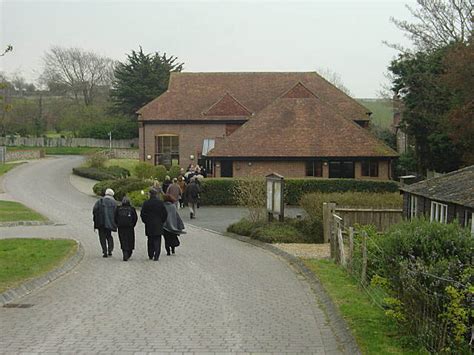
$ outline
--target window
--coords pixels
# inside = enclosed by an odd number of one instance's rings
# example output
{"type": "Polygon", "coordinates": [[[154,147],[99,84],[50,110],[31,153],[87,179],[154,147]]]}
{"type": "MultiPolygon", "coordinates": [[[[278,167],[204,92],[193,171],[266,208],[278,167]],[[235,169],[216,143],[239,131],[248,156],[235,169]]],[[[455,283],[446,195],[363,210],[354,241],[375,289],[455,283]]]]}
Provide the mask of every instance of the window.
{"type": "Polygon", "coordinates": [[[322,162],[320,161],[307,161],[306,164],[306,176],[321,177],[323,176],[322,171],[322,162]]]}
{"type": "Polygon", "coordinates": [[[161,135],[156,137],[156,144],[155,165],[165,165],[168,169],[173,165],[179,165],[179,137],[176,135],[161,135]]]}
{"type": "Polygon", "coordinates": [[[354,178],[354,163],[351,161],[333,161],[329,162],[329,178],[354,178]]]}
{"type": "Polygon", "coordinates": [[[417,196],[411,195],[410,196],[410,219],[412,219],[416,217],[417,215],[417,204],[418,200],[417,196]]]}
{"type": "Polygon", "coordinates": [[[448,206],[445,204],[440,203],[433,201],[431,203],[431,208],[430,221],[435,221],[443,223],[447,223],[447,218],[448,206]]]}
{"type": "Polygon", "coordinates": [[[378,161],[362,161],[361,166],[361,176],[377,177],[379,176],[378,167],[378,161]]]}

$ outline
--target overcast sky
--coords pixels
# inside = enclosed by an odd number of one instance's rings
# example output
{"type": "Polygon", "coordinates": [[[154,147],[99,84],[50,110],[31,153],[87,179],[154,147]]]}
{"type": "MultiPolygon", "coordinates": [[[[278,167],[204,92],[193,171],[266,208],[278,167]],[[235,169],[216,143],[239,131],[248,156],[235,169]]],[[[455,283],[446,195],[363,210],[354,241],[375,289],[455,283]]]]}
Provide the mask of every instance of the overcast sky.
{"type": "Polygon", "coordinates": [[[303,2],[291,1],[172,1],[39,1],[1,0],[1,23],[0,44],[3,49],[8,44],[14,45],[14,51],[0,59],[0,70],[10,74],[16,72],[20,73],[29,80],[35,80],[41,72],[43,54],[52,46],[76,47],[93,51],[120,61],[125,60],[127,53],[141,45],[145,52],[163,52],[177,56],[185,65],[185,71],[312,71],[322,68],[336,72],[355,97],[377,97],[383,83],[387,83],[384,74],[390,61],[398,52],[383,45],[382,40],[409,45],[404,36],[388,19],[392,16],[399,19],[412,19],[404,4],[413,4],[413,0],[316,0],[303,2]]]}

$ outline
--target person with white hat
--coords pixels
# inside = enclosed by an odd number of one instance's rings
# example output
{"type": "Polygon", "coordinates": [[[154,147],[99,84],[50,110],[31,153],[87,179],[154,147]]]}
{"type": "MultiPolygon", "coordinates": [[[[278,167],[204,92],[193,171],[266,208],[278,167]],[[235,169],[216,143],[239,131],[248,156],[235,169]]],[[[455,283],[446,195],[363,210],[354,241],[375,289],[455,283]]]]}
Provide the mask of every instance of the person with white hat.
{"type": "Polygon", "coordinates": [[[117,228],[114,217],[117,204],[114,198],[114,191],[108,187],[105,192],[105,196],[99,199],[95,204],[93,208],[93,212],[94,230],[98,228],[99,238],[104,258],[111,256],[114,248],[114,243],[112,235],[112,231],[117,231],[117,228]]]}

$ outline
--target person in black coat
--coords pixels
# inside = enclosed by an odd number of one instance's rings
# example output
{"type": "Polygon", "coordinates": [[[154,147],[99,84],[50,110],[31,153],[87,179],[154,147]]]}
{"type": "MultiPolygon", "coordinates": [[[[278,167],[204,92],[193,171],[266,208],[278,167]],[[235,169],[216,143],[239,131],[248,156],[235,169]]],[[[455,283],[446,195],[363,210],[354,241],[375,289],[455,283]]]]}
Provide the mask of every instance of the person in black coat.
{"type": "Polygon", "coordinates": [[[145,226],[145,233],[148,238],[148,255],[150,260],[152,259],[158,262],[161,250],[161,236],[163,233],[163,225],[167,218],[167,212],[163,202],[157,196],[158,192],[155,188],[151,188],[149,192],[150,198],[144,202],[141,212],[141,218],[145,226]]]}
{"type": "Polygon", "coordinates": [[[197,204],[199,201],[200,188],[197,182],[196,181],[196,177],[192,177],[194,178],[191,178],[190,182],[186,187],[184,194],[185,201],[187,202],[190,212],[190,219],[194,219],[196,216],[196,212],[197,204]]]}
{"type": "Polygon", "coordinates": [[[126,261],[130,258],[133,252],[135,244],[135,233],[134,229],[136,225],[138,218],[135,208],[132,206],[128,197],[124,197],[121,206],[117,207],[115,211],[115,222],[118,228],[118,233],[122,251],[123,253],[123,260],[126,261]]]}
{"type": "Polygon", "coordinates": [[[112,252],[114,248],[113,238],[111,233],[116,231],[117,227],[114,220],[114,216],[116,207],[116,202],[114,199],[114,191],[108,187],[105,192],[105,196],[96,202],[93,208],[93,212],[94,230],[97,229],[99,234],[99,239],[102,249],[104,259],[105,258],[112,256],[112,252]]]}

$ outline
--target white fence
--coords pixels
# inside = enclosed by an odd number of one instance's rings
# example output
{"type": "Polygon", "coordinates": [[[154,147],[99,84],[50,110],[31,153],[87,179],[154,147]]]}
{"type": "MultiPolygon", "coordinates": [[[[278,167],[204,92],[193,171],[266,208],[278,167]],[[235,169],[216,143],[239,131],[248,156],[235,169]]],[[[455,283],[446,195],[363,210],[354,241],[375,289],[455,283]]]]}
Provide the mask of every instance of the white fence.
{"type": "MultiPolygon", "coordinates": [[[[106,148],[110,147],[110,141],[106,139],[80,138],[52,138],[38,137],[34,138],[20,137],[0,137],[0,146],[16,146],[39,147],[101,147],[106,148]]],[[[134,139],[126,140],[112,140],[112,148],[138,148],[138,138],[134,139]]]]}

